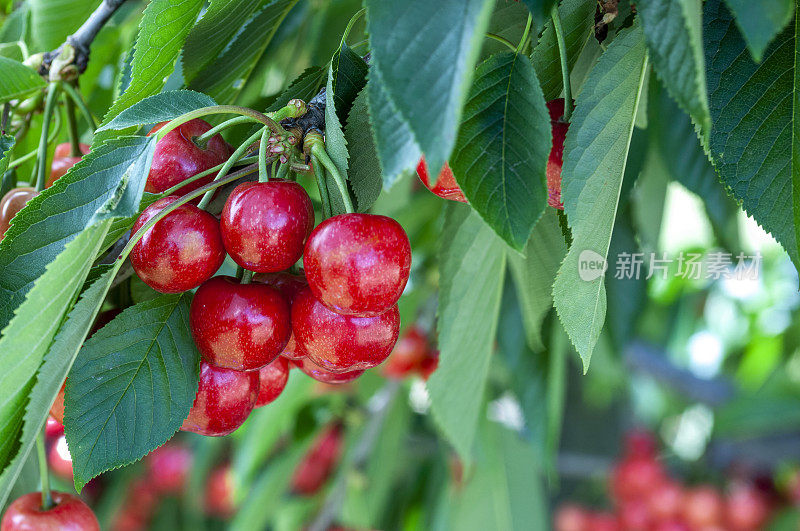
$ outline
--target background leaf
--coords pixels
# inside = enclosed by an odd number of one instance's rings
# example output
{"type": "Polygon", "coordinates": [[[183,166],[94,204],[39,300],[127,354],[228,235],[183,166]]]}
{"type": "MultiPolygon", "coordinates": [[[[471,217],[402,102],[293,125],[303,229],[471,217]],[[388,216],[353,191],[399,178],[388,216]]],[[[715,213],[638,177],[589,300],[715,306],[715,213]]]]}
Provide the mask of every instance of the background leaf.
{"type": "MultiPolygon", "coordinates": [[[[329,71],[326,92],[325,123],[325,149],[338,170],[341,176],[345,181],[345,193],[350,193],[347,188],[348,162],[349,157],[346,140],[337,113],[334,100],[333,77],[333,65],[329,65],[329,71]]],[[[342,197],[341,192],[330,172],[326,171],[326,183],[332,211],[334,215],[345,213],[346,209],[342,197]]]]}
{"type": "Polygon", "coordinates": [[[97,129],[98,132],[106,130],[118,130],[171,120],[187,112],[204,107],[217,105],[215,101],[210,97],[204,94],[188,90],[178,90],[165,92],[147,97],[125,109],[112,119],[97,129]]]}
{"type": "Polygon", "coordinates": [[[547,200],[547,189],[545,171],[552,142],[550,119],[533,67],[527,57],[511,52],[506,52],[492,57],[478,67],[473,88],[464,110],[464,117],[452,165],[456,179],[470,203],[490,227],[513,248],[520,250],[524,247],[534,226],[544,210],[547,200]]]}
{"type": "Polygon", "coordinates": [[[41,77],[32,69],[17,61],[4,57],[0,57],[0,71],[2,71],[2,76],[0,76],[0,103],[23,97],[45,87],[45,83],[41,77]]]}
{"type": "Polygon", "coordinates": [[[368,102],[368,92],[365,88],[358,95],[351,109],[345,128],[345,135],[350,153],[350,163],[349,178],[355,197],[358,211],[365,212],[372,206],[380,195],[382,184],[382,175],[371,130],[371,120],[368,102]]]}
{"type": "Polygon", "coordinates": [[[33,36],[38,51],[47,51],[54,50],[66,41],[66,37],[75,32],[83,22],[96,8],[101,3],[96,0],[29,0],[27,3],[30,7],[33,36]]]}
{"type": "Polygon", "coordinates": [[[15,143],[14,137],[10,135],[4,134],[0,136],[0,178],[6,171],[10,162],[9,155],[15,143]]]}
{"type": "Polygon", "coordinates": [[[753,58],[760,62],[768,45],[776,36],[791,20],[794,7],[792,0],[772,0],[764,2],[754,2],[746,0],[726,0],[727,4],[736,16],[736,23],[744,35],[753,58]]]}
{"type": "Polygon", "coordinates": [[[550,15],[552,7],[557,3],[557,0],[521,0],[529,9],[538,27],[541,27],[548,19],[550,15]]]}
{"type": "Polygon", "coordinates": [[[341,123],[345,125],[353,103],[366,84],[366,77],[369,67],[363,59],[344,43],[334,55],[330,65],[333,72],[332,85],[337,114],[341,123]]]}

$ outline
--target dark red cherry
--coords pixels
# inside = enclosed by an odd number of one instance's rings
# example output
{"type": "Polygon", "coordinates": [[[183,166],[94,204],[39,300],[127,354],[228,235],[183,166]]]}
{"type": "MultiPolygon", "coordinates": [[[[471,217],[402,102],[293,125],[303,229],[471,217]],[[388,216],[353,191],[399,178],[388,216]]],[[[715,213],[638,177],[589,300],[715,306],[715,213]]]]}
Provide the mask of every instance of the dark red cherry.
{"type": "Polygon", "coordinates": [[[222,212],[220,223],[223,240],[227,251],[236,263],[249,270],[259,272],[277,272],[289,268],[301,257],[306,240],[314,226],[314,214],[313,205],[305,189],[294,181],[274,180],[267,182],[251,182],[241,184],[235,188],[229,197],[222,212]]]}
{"type": "MultiPolygon", "coordinates": [[[[45,187],[49,187],[58,179],[67,173],[67,171],[81,160],[82,156],[71,156],[71,143],[63,143],[58,145],[55,149],[53,160],[51,166],[51,171],[46,180],[45,187]]],[[[82,143],[80,145],[80,152],[84,155],[89,154],[91,147],[82,143]]]]}
{"type": "Polygon", "coordinates": [[[180,494],[184,489],[192,466],[193,456],[191,449],[178,443],[170,442],[152,451],[146,458],[149,481],[156,492],[168,494],[180,494]]]}
{"type": "Polygon", "coordinates": [[[430,349],[426,334],[416,325],[411,325],[403,334],[400,338],[383,368],[383,374],[388,377],[399,379],[405,378],[409,376],[414,372],[421,370],[422,365],[429,355],[430,349]]]}
{"type": "MultiPolygon", "coordinates": [[[[208,123],[200,119],[193,119],[179,126],[168,133],[157,143],[145,190],[152,193],[160,193],[190,177],[225,162],[232,153],[232,149],[219,134],[213,136],[204,147],[198,145],[194,140],[212,128],[208,123]]],[[[175,194],[181,196],[210,182],[215,178],[213,174],[181,187],[175,194]]],[[[154,127],[150,132],[151,136],[168,122],[162,122],[154,127]]]]}
{"type": "Polygon", "coordinates": [[[77,496],[63,492],[51,491],[54,506],[47,511],[41,510],[42,494],[38,492],[32,492],[22,496],[9,505],[0,523],[0,531],[100,531],[99,522],[90,508],[77,496]]]}
{"type": "Polygon", "coordinates": [[[291,332],[290,311],[289,305],[277,289],[261,283],[240,284],[234,277],[218,276],[209,280],[198,289],[191,305],[190,322],[193,338],[204,360],[217,366],[243,371],[254,371],[272,362],[286,346],[291,332]]]}
{"type": "Polygon", "coordinates": [[[258,394],[258,372],[245,372],[216,367],[201,360],[199,387],[193,406],[181,427],[181,431],[188,431],[208,436],[222,436],[232,433],[247,419],[255,404],[258,394]]]}
{"type": "Polygon", "coordinates": [[[290,370],[289,361],[285,358],[280,356],[272,362],[259,370],[259,395],[255,407],[261,407],[275,400],[282,392],[287,385],[290,370]]]}
{"type": "MultiPolygon", "coordinates": [[[[305,276],[301,275],[295,275],[285,272],[278,273],[260,273],[255,275],[253,279],[256,282],[261,282],[278,289],[291,306],[297,294],[308,286],[305,276]]],[[[292,332],[286,346],[280,354],[284,358],[292,360],[298,360],[304,357],[306,354],[299,350],[294,339],[294,335],[292,332]]]]}
{"type": "Polygon", "coordinates": [[[296,296],[292,309],[292,327],[297,344],[312,362],[331,372],[346,372],[371,368],[381,363],[388,357],[398,338],[400,321],[399,312],[396,305],[382,314],[371,317],[361,317],[342,315],[330,310],[317,299],[307,288],[296,296]]]}
{"type": "Polygon", "coordinates": [[[565,138],[570,124],[562,121],[564,110],[564,99],[555,99],[546,103],[550,114],[552,130],[552,146],[547,165],[546,172],[548,191],[548,205],[557,209],[563,210],[563,203],[561,199],[561,174],[563,159],[563,151],[565,138]]]}
{"type": "Polygon", "coordinates": [[[420,161],[417,167],[417,172],[420,179],[427,188],[436,195],[445,199],[461,202],[467,202],[463,192],[458,185],[451,169],[446,162],[443,167],[435,184],[431,186],[427,165],[423,156],[420,161]]]}
{"type": "Polygon", "coordinates": [[[295,470],[291,482],[293,492],[308,496],[318,491],[325,483],[337,465],[342,452],[343,436],[339,425],[332,425],[320,434],[295,470]]]}
{"type": "Polygon", "coordinates": [[[204,495],[204,510],[207,514],[221,518],[226,519],[233,516],[236,508],[234,502],[233,492],[234,488],[232,471],[229,465],[223,465],[212,471],[207,480],[204,495]]]}
{"type": "Polygon", "coordinates": [[[51,439],[56,438],[64,433],[64,428],[62,423],[52,416],[48,416],[45,426],[45,434],[48,440],[51,439]]]}
{"type": "Polygon", "coordinates": [[[31,199],[38,195],[34,188],[23,187],[12,189],[6,193],[0,201],[0,242],[3,238],[8,229],[13,218],[31,199]]]}
{"type": "Polygon", "coordinates": [[[411,247],[406,233],[398,222],[386,216],[366,214],[344,214],[329,218],[318,225],[311,234],[305,247],[304,264],[307,281],[316,297],[329,308],[341,314],[364,316],[374,316],[385,312],[398,301],[409,278],[411,262],[411,247]]]}
{"type": "Polygon", "coordinates": [[[364,369],[337,373],[327,371],[306,357],[302,357],[291,362],[304,373],[317,381],[328,384],[343,384],[351,382],[357,379],[364,373],[364,369]]]}

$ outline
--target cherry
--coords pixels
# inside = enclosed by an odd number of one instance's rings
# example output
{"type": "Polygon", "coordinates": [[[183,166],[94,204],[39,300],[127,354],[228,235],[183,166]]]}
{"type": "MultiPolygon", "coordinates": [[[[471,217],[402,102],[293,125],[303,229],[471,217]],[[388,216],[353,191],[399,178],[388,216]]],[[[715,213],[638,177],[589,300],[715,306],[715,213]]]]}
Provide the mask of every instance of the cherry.
{"type": "Polygon", "coordinates": [[[315,441],[295,470],[291,482],[293,492],[308,496],[313,495],[323,486],[335,468],[341,455],[343,438],[340,426],[332,425],[324,430],[315,441]]]}
{"type": "MultiPolygon", "coordinates": [[[[63,143],[56,146],[50,173],[46,180],[45,187],[50,187],[54,182],[67,173],[68,170],[80,161],[83,157],[71,155],[71,143],[63,143]]],[[[86,156],[90,151],[90,146],[82,143],[79,144],[81,153],[86,156]]]]}
{"type": "Polygon", "coordinates": [[[233,432],[247,419],[255,404],[258,394],[258,373],[237,371],[214,366],[201,360],[199,387],[195,400],[188,416],[181,426],[181,430],[209,436],[222,436],[233,432]]]}
{"type": "Polygon", "coordinates": [[[625,530],[636,531],[646,531],[650,529],[651,521],[651,514],[647,505],[642,499],[634,499],[625,502],[620,506],[618,512],[619,522],[625,530]]]}
{"type": "Polygon", "coordinates": [[[120,511],[116,514],[112,524],[112,531],[142,531],[148,528],[148,524],[154,513],[159,503],[159,494],[151,485],[150,477],[135,478],[129,486],[120,511]]]}
{"type": "Polygon", "coordinates": [[[255,407],[261,407],[275,400],[282,392],[287,384],[290,370],[289,361],[285,358],[280,356],[273,361],[259,370],[259,394],[256,402],[255,407]]]}
{"type": "MultiPolygon", "coordinates": [[[[688,525],[683,522],[679,520],[669,520],[665,521],[659,522],[652,527],[652,531],[691,531],[688,525]]],[[[713,531],[713,528],[707,528],[702,531],[713,531]]]]}
{"type": "Polygon", "coordinates": [[[572,504],[567,504],[559,507],[554,516],[554,531],[589,531],[590,515],[586,510],[579,506],[572,504]]]}
{"type": "Polygon", "coordinates": [[[291,362],[304,373],[317,381],[327,384],[345,384],[353,381],[363,374],[365,370],[358,370],[336,373],[328,371],[313,362],[306,357],[298,359],[291,362]]]}
{"type": "Polygon", "coordinates": [[[417,167],[417,174],[424,185],[432,192],[436,195],[445,199],[461,202],[467,202],[463,192],[458,185],[451,169],[447,163],[443,166],[435,185],[431,185],[428,172],[427,165],[423,156],[420,161],[417,167]]]}
{"type": "Polygon", "coordinates": [[[149,481],[153,489],[158,493],[178,494],[182,492],[186,483],[192,465],[193,457],[192,451],[187,447],[174,443],[167,443],[151,452],[147,457],[148,475],[149,481]]]}
{"type": "Polygon", "coordinates": [[[3,238],[8,229],[13,218],[31,199],[38,195],[34,188],[23,187],[12,189],[6,193],[0,201],[0,242],[3,238]]]}
{"type": "Polygon", "coordinates": [[[64,382],[59,390],[55,399],[50,409],[50,416],[59,423],[63,425],[64,413],[64,404],[65,382],[64,382]]]}
{"type": "Polygon", "coordinates": [[[236,263],[247,269],[258,272],[277,272],[289,268],[301,257],[306,240],[314,226],[314,214],[313,205],[305,189],[294,181],[274,180],[267,182],[252,182],[240,184],[232,191],[223,209],[220,222],[223,241],[227,251],[236,263]]]}
{"type": "Polygon", "coordinates": [[[419,370],[420,375],[424,380],[428,380],[432,373],[438,368],[439,358],[439,350],[431,350],[426,358],[422,362],[420,365],[419,370]]]}
{"type": "MultiPolygon", "coordinates": [[[[223,163],[232,155],[232,149],[218,133],[209,139],[205,147],[201,147],[195,143],[195,139],[211,129],[208,123],[200,119],[193,119],[175,128],[157,142],[145,190],[152,193],[160,193],[196,174],[223,163]]],[[[212,174],[177,189],[176,194],[180,196],[211,182],[215,178],[212,174]]],[[[154,127],[149,134],[153,134],[164,126],[167,122],[162,122],[154,127]]]]}
{"type": "Polygon", "coordinates": [[[655,437],[649,431],[642,429],[635,429],[630,431],[626,434],[624,443],[625,453],[627,457],[655,458],[657,455],[657,443],[655,437]]]}
{"type": "Polygon", "coordinates": [[[588,530],[595,531],[620,531],[623,529],[615,515],[603,512],[598,512],[590,515],[588,530]]]}
{"type": "MultiPolygon", "coordinates": [[[[226,256],[216,219],[210,214],[190,204],[183,204],[168,214],[151,227],[134,246],[130,255],[130,261],[139,278],[152,288],[163,293],[179,293],[196,287],[212,276],[220,267],[226,256]]],[[[178,196],[168,196],[157,201],[145,209],[133,226],[131,233],[135,233],[153,217],[176,200],[178,196]]]]}
{"type": "Polygon", "coordinates": [[[205,361],[220,367],[244,371],[257,370],[273,361],[286,346],[291,332],[289,305],[278,290],[261,283],[240,284],[234,277],[217,276],[204,283],[197,291],[191,306],[190,321],[192,333],[199,351],[205,361]]]}
{"type": "Polygon", "coordinates": [[[709,486],[701,486],[687,491],[684,498],[683,511],[683,515],[684,519],[690,528],[695,529],[695,528],[702,529],[706,527],[712,527],[721,525],[723,521],[724,503],[720,494],[713,488],[709,486]]]}
{"type": "Polygon", "coordinates": [[[408,280],[411,263],[411,247],[406,233],[397,221],[386,216],[367,214],[344,214],[329,218],[318,225],[311,234],[305,248],[304,265],[308,282],[315,296],[330,309],[342,314],[365,317],[378,315],[388,310],[398,301],[408,280]]]}
{"type": "Polygon", "coordinates": [[[654,518],[661,520],[666,520],[679,517],[683,503],[684,496],[683,489],[676,483],[668,480],[662,482],[651,491],[647,501],[648,507],[654,518]]]}
{"type": "Polygon", "coordinates": [[[562,120],[564,112],[564,99],[555,99],[546,103],[550,114],[553,140],[546,170],[547,183],[548,187],[548,205],[557,209],[563,210],[563,204],[561,198],[561,172],[563,161],[563,154],[564,142],[569,126],[570,125],[562,120]]]}
{"type": "Polygon", "coordinates": [[[632,457],[625,459],[618,463],[612,471],[610,479],[612,495],[616,501],[623,502],[647,495],[664,480],[664,471],[659,462],[652,458],[640,458],[632,457]]]}
{"type": "Polygon", "coordinates": [[[233,491],[234,489],[232,473],[229,465],[224,465],[213,470],[207,479],[204,497],[204,506],[205,510],[208,514],[222,518],[230,518],[235,512],[235,507],[233,499],[233,491]]]}
{"type": "Polygon", "coordinates": [[[735,485],[729,493],[725,502],[725,512],[728,524],[732,531],[754,531],[762,528],[768,519],[770,511],[769,502],[762,493],[752,486],[747,484],[735,485]]]}
{"type": "Polygon", "coordinates": [[[73,476],[73,466],[72,459],[70,454],[65,436],[61,434],[54,442],[51,446],[48,453],[47,459],[49,466],[53,473],[65,480],[71,480],[73,476]]]}
{"type": "Polygon", "coordinates": [[[99,531],[100,527],[97,518],[89,507],[78,497],[67,493],[51,491],[54,506],[47,510],[42,510],[42,494],[38,492],[32,492],[22,496],[9,505],[0,523],[0,531],[99,531]]]}
{"type": "Polygon", "coordinates": [[[388,357],[398,338],[400,321],[399,312],[396,305],[382,314],[372,317],[357,317],[339,314],[330,310],[315,297],[311,290],[307,288],[297,295],[292,306],[292,327],[297,344],[312,362],[331,372],[344,372],[370,368],[380,364],[388,357]]]}
{"type": "MultiPolygon", "coordinates": [[[[308,286],[307,282],[304,275],[295,275],[284,272],[278,273],[259,273],[254,276],[253,281],[266,284],[278,289],[290,305],[292,305],[295,297],[298,293],[308,286]]],[[[280,355],[285,358],[291,360],[298,360],[304,357],[305,353],[301,352],[298,348],[294,339],[294,333],[292,332],[286,346],[283,350],[280,355]]]]}
{"type": "Polygon", "coordinates": [[[45,426],[45,433],[47,438],[50,439],[55,438],[64,433],[64,428],[63,424],[51,415],[47,418],[45,426]]]}
{"type": "Polygon", "coordinates": [[[420,370],[422,365],[429,356],[430,350],[426,334],[416,325],[412,325],[403,333],[383,368],[383,374],[388,377],[398,379],[405,378],[415,371],[420,370]]]}

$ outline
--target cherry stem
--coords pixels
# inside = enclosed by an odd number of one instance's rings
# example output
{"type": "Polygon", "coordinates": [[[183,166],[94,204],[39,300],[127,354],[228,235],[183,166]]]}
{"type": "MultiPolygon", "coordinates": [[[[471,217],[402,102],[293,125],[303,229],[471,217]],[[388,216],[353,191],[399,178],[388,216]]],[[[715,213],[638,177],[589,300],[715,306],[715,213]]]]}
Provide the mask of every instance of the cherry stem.
{"type": "Polygon", "coordinates": [[[277,173],[275,177],[277,179],[286,179],[289,171],[290,166],[289,162],[281,164],[278,168],[277,173]]]}
{"type": "Polygon", "coordinates": [[[82,154],[80,148],[79,134],[77,122],[75,114],[75,107],[74,103],[66,93],[64,95],[66,122],[67,120],[67,130],[70,146],[70,155],[73,157],[80,157],[82,154]]]}
{"type": "Polygon", "coordinates": [[[54,82],[49,85],[46,101],[43,113],[43,119],[40,139],[38,149],[38,161],[36,183],[36,191],[41,192],[45,187],[47,164],[46,166],[47,151],[50,123],[54,113],[57,100],[61,87],[61,82],[54,82]]]}
{"type": "Polygon", "coordinates": [[[254,272],[250,270],[246,269],[243,269],[243,271],[240,282],[242,285],[249,284],[251,281],[254,274],[254,272]]]}
{"type": "MultiPolygon", "coordinates": [[[[250,148],[251,144],[257,140],[262,134],[262,130],[260,130],[252,135],[242,144],[237,148],[231,156],[224,164],[214,179],[216,181],[225,177],[231,168],[242,155],[250,148]]],[[[208,205],[213,197],[213,191],[209,190],[199,203],[197,208],[205,209],[208,205]]]]}
{"type": "Polygon", "coordinates": [[[258,157],[259,177],[259,182],[267,182],[269,179],[269,173],[267,167],[267,150],[269,134],[269,129],[265,128],[264,129],[260,140],[258,157]]]}
{"type": "Polygon", "coordinates": [[[157,140],[161,139],[169,132],[181,125],[191,120],[205,116],[217,114],[236,114],[249,117],[265,125],[276,134],[281,134],[285,133],[284,129],[274,120],[268,116],[255,110],[243,107],[230,105],[219,105],[206,107],[194,110],[184,114],[170,121],[156,133],[157,140]]]}
{"type": "Polygon", "coordinates": [[[215,135],[226,129],[239,124],[251,122],[255,122],[256,120],[248,116],[239,116],[225,121],[199,136],[193,139],[194,143],[204,149],[209,140],[215,135]]]}
{"type": "Polygon", "coordinates": [[[525,29],[521,39],[518,45],[514,50],[518,53],[522,53],[528,42],[529,37],[532,24],[532,17],[529,13],[527,20],[525,29]]]}
{"type": "Polygon", "coordinates": [[[492,39],[501,43],[508,47],[512,51],[516,52],[517,48],[512,42],[505,38],[499,35],[492,33],[487,32],[485,35],[488,38],[492,39]]]}
{"type": "Polygon", "coordinates": [[[336,166],[330,158],[325,149],[321,141],[316,142],[312,145],[311,152],[331,175],[335,181],[345,207],[346,212],[351,213],[355,211],[344,179],[336,166]]]}
{"type": "Polygon", "coordinates": [[[311,160],[316,181],[319,191],[322,204],[323,215],[327,220],[332,214],[330,203],[329,193],[325,179],[324,169],[317,158],[313,154],[311,160]]]}
{"type": "Polygon", "coordinates": [[[42,497],[41,508],[44,512],[49,510],[54,506],[50,488],[48,468],[45,447],[43,433],[37,434],[36,442],[39,466],[41,481],[41,493],[42,497]]]}
{"type": "Polygon", "coordinates": [[[268,113],[266,115],[277,122],[292,118],[298,118],[306,114],[307,110],[307,105],[302,99],[292,99],[287,104],[287,105],[273,112],[268,113]]]}
{"type": "Polygon", "coordinates": [[[562,27],[557,2],[551,10],[551,16],[554,30],[556,34],[559,51],[560,61],[563,81],[564,101],[564,113],[563,118],[565,122],[569,122],[572,112],[572,102],[570,76],[568,64],[566,44],[562,27]]]}
{"type": "MultiPolygon", "coordinates": [[[[166,197],[174,193],[186,185],[191,183],[206,176],[214,173],[220,170],[225,164],[224,162],[209,169],[189,177],[186,179],[159,194],[160,198],[166,197]]],[[[251,164],[256,162],[256,157],[246,157],[237,161],[234,165],[244,165],[251,164]]]]}
{"type": "Polygon", "coordinates": [[[81,112],[91,132],[94,133],[97,127],[96,122],[92,113],[79,91],[74,86],[69,83],[65,83],[62,87],[73,102],[81,112]]]}

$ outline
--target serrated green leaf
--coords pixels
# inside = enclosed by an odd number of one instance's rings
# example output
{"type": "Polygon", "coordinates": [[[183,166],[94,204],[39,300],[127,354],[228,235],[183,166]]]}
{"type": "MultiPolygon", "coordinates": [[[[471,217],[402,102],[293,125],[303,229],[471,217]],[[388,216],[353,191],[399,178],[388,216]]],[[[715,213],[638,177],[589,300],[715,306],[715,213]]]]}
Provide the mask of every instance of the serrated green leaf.
{"type": "Polygon", "coordinates": [[[791,178],[793,194],[793,217],[795,232],[795,241],[798,248],[798,255],[800,255],[800,91],[798,75],[800,74],[800,11],[795,13],[794,44],[794,72],[795,76],[792,103],[793,107],[792,114],[792,133],[791,178]]]}
{"type": "Polygon", "coordinates": [[[336,51],[331,62],[333,74],[331,83],[338,117],[341,123],[346,124],[351,109],[356,98],[365,86],[368,66],[363,59],[343,42],[341,47],[336,51]]]}
{"type": "Polygon", "coordinates": [[[309,102],[319,91],[326,79],[326,72],[322,69],[318,67],[310,67],[305,70],[293,81],[286,90],[281,93],[269,106],[266,111],[271,112],[279,109],[287,105],[290,100],[296,98],[309,102]]]}
{"type": "Polygon", "coordinates": [[[2,76],[0,76],[0,103],[6,102],[10,100],[20,98],[43,88],[46,86],[45,82],[34,70],[15,60],[5,57],[0,57],[0,72],[2,72],[2,76]]]}
{"type": "Polygon", "coordinates": [[[15,142],[15,137],[5,134],[0,136],[0,176],[4,175],[10,162],[10,154],[15,142]]]}
{"type": "MultiPolygon", "coordinates": [[[[332,85],[333,77],[333,65],[330,64],[326,92],[325,123],[325,149],[338,170],[346,185],[348,170],[348,155],[347,143],[336,111],[334,99],[334,90],[332,85]]],[[[326,171],[326,183],[329,194],[331,208],[334,215],[345,213],[346,209],[342,197],[341,192],[335,180],[330,173],[326,171]]],[[[346,188],[345,193],[350,193],[346,188]]]]}
{"type": "Polygon", "coordinates": [[[791,20],[794,7],[792,0],[772,0],[760,2],[755,2],[748,0],[725,0],[728,6],[736,16],[736,22],[743,34],[753,58],[760,62],[767,47],[772,41],[787,25],[791,20]]]}
{"type": "Polygon", "coordinates": [[[712,125],[709,145],[712,159],[722,181],[747,212],[784,247],[796,266],[800,266],[792,210],[792,170],[791,157],[793,100],[796,73],[794,67],[795,41],[792,27],[779,35],[767,50],[761,63],[755,63],[747,52],[745,41],[737,29],[731,14],[719,0],[705,2],[704,27],[708,86],[712,125]]]}
{"type": "Polygon", "coordinates": [[[573,236],[573,243],[558,273],[553,289],[554,304],[563,325],[587,368],[604,323],[606,311],[606,292],[602,270],[587,270],[586,263],[606,264],[630,144],[647,70],[647,55],[641,28],[637,23],[633,28],[620,32],[605,51],[582,88],[565,142],[562,178],[562,198],[573,236]]]}
{"type": "MultiPolygon", "coordinates": [[[[559,7],[559,15],[563,29],[567,52],[568,66],[571,71],[589,38],[593,35],[594,25],[595,3],[582,0],[564,0],[559,7]]],[[[551,21],[548,21],[532,53],[532,60],[546,100],[549,101],[559,97],[563,90],[563,79],[561,71],[559,50],[556,35],[551,21]]]]}
{"type": "Polygon", "coordinates": [[[440,288],[438,318],[438,342],[440,350],[440,364],[428,382],[433,418],[464,461],[470,461],[473,441],[479,420],[490,359],[494,347],[506,261],[506,251],[503,243],[467,205],[449,204],[446,209],[444,231],[449,237],[441,241],[440,264],[440,288]]]}
{"type": "Polygon", "coordinates": [[[65,42],[66,38],[77,30],[100,3],[96,0],[29,0],[26,4],[30,6],[32,27],[34,28],[33,37],[38,51],[52,51],[65,42]]]}
{"type": "Polygon", "coordinates": [[[557,3],[557,0],[521,0],[528,8],[532,16],[538,27],[541,27],[549,17],[553,6],[557,3]]]}
{"type": "Polygon", "coordinates": [[[215,60],[247,22],[265,0],[212,0],[198,23],[193,27],[188,35],[183,49],[182,60],[184,79],[190,84],[202,70],[215,60]]]}
{"type": "Polygon", "coordinates": [[[703,135],[708,135],[710,128],[710,114],[708,104],[702,36],[702,0],[645,0],[638,3],[638,11],[640,16],[649,54],[656,72],[671,94],[690,115],[698,126],[703,135]]]}
{"type": "Polygon", "coordinates": [[[413,160],[414,149],[404,152],[402,157],[387,157],[386,150],[404,146],[406,138],[399,144],[392,131],[382,124],[375,131],[379,153],[385,177],[392,181],[405,171],[416,167],[420,153],[424,153],[431,173],[437,175],[454,148],[462,111],[494,2],[490,0],[454,0],[398,2],[388,2],[381,0],[366,0],[368,30],[372,56],[371,60],[372,78],[383,88],[382,103],[371,94],[373,117],[381,124],[382,113],[392,106],[397,114],[396,120],[404,124],[418,152],[413,160]]]}
{"type": "MultiPolygon", "coordinates": [[[[504,38],[513,43],[518,43],[522,38],[526,25],[527,17],[529,13],[527,6],[518,2],[506,0],[496,0],[494,8],[488,28],[488,32],[504,38]]],[[[492,39],[487,39],[483,44],[481,55],[485,58],[491,55],[505,51],[509,49],[506,44],[497,41],[492,39]]]]}
{"type": "Polygon", "coordinates": [[[135,103],[159,92],[174,69],[185,38],[194,24],[200,11],[204,4],[204,0],[151,0],[145,9],[141,21],[132,61],[130,82],[124,92],[119,96],[105,116],[104,123],[108,122],[115,116],[135,103]]]}
{"type": "Polygon", "coordinates": [[[259,10],[228,44],[223,53],[199,73],[189,85],[189,88],[208,94],[221,103],[230,103],[234,101],[277,31],[286,16],[299,0],[273,0],[259,10]]]}
{"type": "Polygon", "coordinates": [[[366,212],[373,205],[380,195],[382,184],[382,175],[371,131],[371,123],[369,110],[367,89],[363,89],[356,98],[349,115],[345,129],[345,137],[349,146],[350,158],[350,165],[349,178],[356,200],[356,204],[358,212],[366,212]]]}
{"type": "Polygon", "coordinates": [[[97,132],[108,130],[120,130],[132,127],[139,127],[153,123],[171,120],[185,113],[204,107],[218,105],[210,96],[190,90],[178,90],[165,92],[147,97],[125,109],[112,119],[98,128],[97,132]]]}
{"type": "Polygon", "coordinates": [[[541,329],[544,319],[552,306],[552,287],[558,269],[567,251],[566,245],[554,209],[548,209],[536,225],[524,250],[524,257],[513,252],[509,257],[509,264],[518,292],[528,344],[531,349],[538,351],[544,348],[541,329]]]}
{"type": "Polygon", "coordinates": [[[470,204],[490,227],[514,249],[520,250],[524,247],[533,228],[545,208],[547,200],[547,189],[545,172],[552,141],[550,118],[533,66],[527,57],[513,52],[506,52],[492,57],[478,67],[473,88],[464,110],[464,117],[452,163],[454,175],[470,204]]]}
{"type": "Polygon", "coordinates": [[[72,458],[75,486],[79,490],[92,478],[103,472],[134,462],[164,443],[177,431],[188,414],[196,396],[199,374],[199,356],[189,329],[189,295],[165,295],[130,307],[86,341],[69,374],[65,392],[65,431],[72,458]]]}

